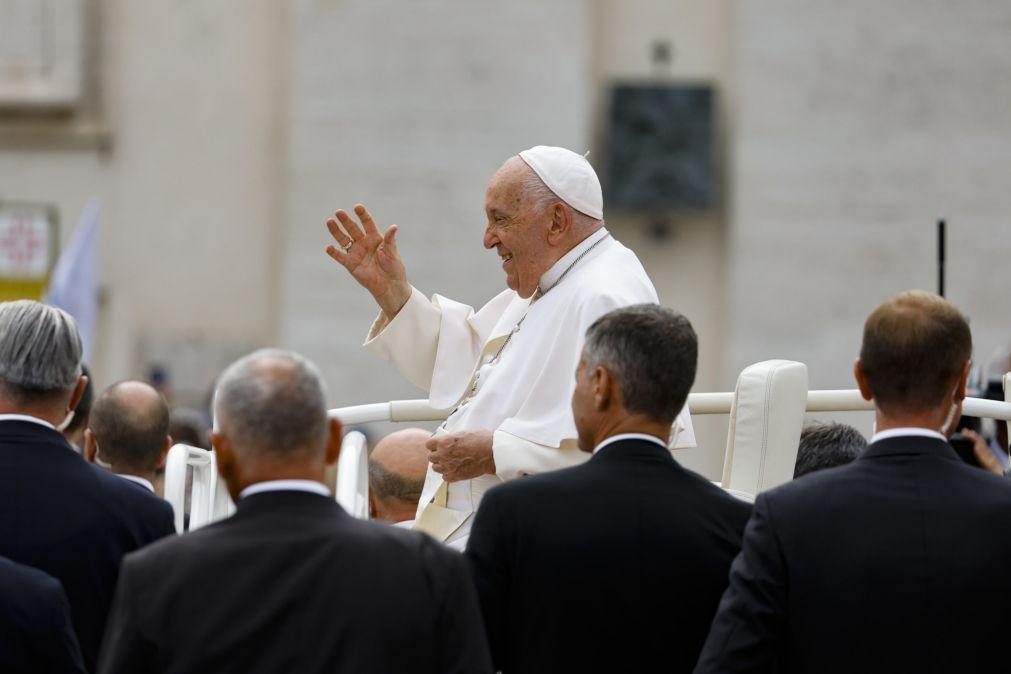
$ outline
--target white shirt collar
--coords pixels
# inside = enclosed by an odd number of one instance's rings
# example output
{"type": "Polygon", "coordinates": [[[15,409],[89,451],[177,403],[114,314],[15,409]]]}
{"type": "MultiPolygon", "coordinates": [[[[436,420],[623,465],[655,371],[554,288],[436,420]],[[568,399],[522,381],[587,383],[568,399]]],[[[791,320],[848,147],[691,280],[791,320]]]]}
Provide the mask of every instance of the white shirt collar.
{"type": "Polygon", "coordinates": [[[593,449],[594,455],[603,448],[609,445],[620,441],[632,439],[653,442],[667,450],[667,445],[660,439],[655,436],[639,433],[624,433],[608,437],[593,449]]]}
{"type": "Polygon", "coordinates": [[[550,290],[558,281],[562,275],[576,259],[596,243],[609,234],[606,228],[602,227],[586,238],[570,250],[562,257],[546,272],[541,276],[539,286],[542,289],[546,289],[550,290]]]}
{"type": "Polygon", "coordinates": [[[120,477],[126,480],[133,482],[142,486],[149,490],[150,492],[155,493],[155,490],[154,486],[151,482],[144,478],[137,476],[125,474],[116,474],[120,477]]]}
{"type": "Polygon", "coordinates": [[[947,439],[939,432],[925,428],[919,427],[901,427],[878,432],[874,434],[870,441],[872,443],[882,440],[898,437],[907,436],[914,436],[927,437],[941,440],[947,443],[947,439]]]}
{"type": "Polygon", "coordinates": [[[242,490],[239,495],[240,499],[259,493],[278,491],[300,491],[314,493],[327,497],[331,496],[330,490],[323,484],[312,480],[294,479],[277,480],[265,481],[251,485],[242,490]]]}
{"type": "Polygon", "coordinates": [[[416,521],[415,519],[409,519],[411,520],[406,520],[394,523],[393,522],[393,526],[400,528],[413,529],[415,525],[416,521]]]}
{"type": "Polygon", "coordinates": [[[33,423],[44,426],[53,430],[56,430],[55,426],[49,422],[37,417],[20,414],[0,414],[0,422],[5,421],[21,421],[33,423]]]}

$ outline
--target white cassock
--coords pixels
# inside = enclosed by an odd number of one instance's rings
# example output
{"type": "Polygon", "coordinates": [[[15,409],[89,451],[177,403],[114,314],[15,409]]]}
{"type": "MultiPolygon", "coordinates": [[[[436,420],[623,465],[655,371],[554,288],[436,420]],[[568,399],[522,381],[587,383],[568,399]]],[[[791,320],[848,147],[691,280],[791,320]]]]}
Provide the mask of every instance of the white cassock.
{"type": "MultiPolygon", "coordinates": [[[[453,546],[462,547],[468,537],[472,518],[485,491],[505,480],[578,464],[591,456],[578,449],[570,402],[586,330],[597,319],[613,309],[639,303],[657,303],[657,293],[635,254],[600,229],[566,254],[541,277],[540,288],[548,290],[536,300],[524,299],[510,289],[499,294],[477,312],[470,307],[435,294],[430,302],[417,289],[391,322],[381,313],[369,333],[366,346],[394,363],[411,382],[428,391],[430,404],[437,409],[456,408],[436,434],[485,429],[493,430],[493,451],[497,474],[447,484],[430,466],[419,504],[416,527],[453,546]]],[[[696,442],[687,408],[675,421],[672,447],[693,447],[696,442]]]]}

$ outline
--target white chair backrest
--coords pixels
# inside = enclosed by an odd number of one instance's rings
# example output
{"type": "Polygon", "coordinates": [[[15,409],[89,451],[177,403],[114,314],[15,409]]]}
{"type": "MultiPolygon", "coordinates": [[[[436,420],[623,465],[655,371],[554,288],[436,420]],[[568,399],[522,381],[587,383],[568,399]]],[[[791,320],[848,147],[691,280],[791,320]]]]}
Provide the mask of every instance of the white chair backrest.
{"type": "Polygon", "coordinates": [[[368,457],[366,439],[362,433],[354,431],[347,434],[343,441],[337,467],[336,500],[348,513],[359,519],[369,519],[369,510],[368,457]]]}
{"type": "Polygon", "coordinates": [[[808,395],[808,378],[806,365],[795,361],[771,360],[748,366],[739,376],[730,413],[730,421],[723,473],[722,486],[732,493],[739,492],[752,495],[792,480],[808,395]]]}
{"type": "Polygon", "coordinates": [[[192,467],[193,475],[191,486],[189,530],[194,530],[211,522],[229,516],[235,509],[226,489],[219,485],[219,479],[214,452],[178,443],[170,449],[166,461],[164,488],[164,496],[174,509],[176,531],[181,534],[184,529],[184,518],[186,495],[186,482],[187,466],[192,467]]]}

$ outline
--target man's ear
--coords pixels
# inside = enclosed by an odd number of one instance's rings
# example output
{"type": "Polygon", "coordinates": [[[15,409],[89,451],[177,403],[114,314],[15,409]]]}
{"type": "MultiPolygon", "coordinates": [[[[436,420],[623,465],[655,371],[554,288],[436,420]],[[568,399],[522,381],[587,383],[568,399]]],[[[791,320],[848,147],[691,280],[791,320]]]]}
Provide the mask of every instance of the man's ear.
{"type": "Polygon", "coordinates": [[[598,365],[591,375],[591,383],[594,393],[594,404],[596,411],[602,411],[608,409],[614,403],[616,391],[615,389],[616,381],[612,373],[602,365],[598,365]]]}
{"type": "Polygon", "coordinates": [[[88,383],[88,377],[84,375],[80,376],[76,385],[68,402],[68,411],[74,411],[80,402],[88,383]]]}
{"type": "Polygon", "coordinates": [[[83,453],[86,460],[90,463],[95,463],[95,458],[98,448],[97,442],[90,428],[87,428],[84,433],[84,444],[83,453]]]}
{"type": "Polygon", "coordinates": [[[168,452],[174,444],[173,439],[170,435],[166,435],[165,441],[157,464],[155,469],[164,469],[168,452]]]}
{"type": "Polygon", "coordinates": [[[972,364],[971,360],[968,360],[963,368],[956,385],[953,399],[956,404],[964,400],[967,396],[967,382],[971,369],[972,364]]]}
{"type": "Polygon", "coordinates": [[[211,447],[215,453],[217,468],[219,474],[229,487],[230,494],[233,492],[234,485],[237,485],[238,479],[238,471],[234,451],[228,438],[220,431],[210,431],[208,435],[211,447]]]}
{"type": "Polygon", "coordinates": [[[326,465],[332,465],[336,463],[339,457],[340,452],[343,439],[343,428],[341,422],[336,418],[329,418],[328,423],[329,435],[327,441],[325,460],[326,465]]]}
{"type": "Polygon", "coordinates": [[[551,221],[548,232],[548,241],[550,245],[559,245],[567,236],[571,230],[572,226],[572,212],[563,204],[557,201],[552,208],[551,215],[551,221]]]}
{"type": "Polygon", "coordinates": [[[859,357],[855,362],[854,367],[854,375],[860,392],[863,399],[870,401],[874,396],[863,370],[859,357]]]}

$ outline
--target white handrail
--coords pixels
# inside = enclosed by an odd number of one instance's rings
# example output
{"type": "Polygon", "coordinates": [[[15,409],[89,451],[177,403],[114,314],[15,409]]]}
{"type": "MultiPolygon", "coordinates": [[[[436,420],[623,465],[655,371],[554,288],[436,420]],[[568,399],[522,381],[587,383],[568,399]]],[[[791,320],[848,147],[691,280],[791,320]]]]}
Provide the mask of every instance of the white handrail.
{"type": "Polygon", "coordinates": [[[343,440],[337,468],[337,478],[335,494],[336,501],[350,514],[359,519],[369,519],[368,486],[368,456],[365,436],[361,432],[354,431],[347,434],[343,440]]]}
{"type": "MultiPolygon", "coordinates": [[[[330,415],[338,418],[346,425],[388,421],[397,422],[437,421],[445,419],[450,410],[438,410],[432,407],[423,399],[399,400],[338,408],[328,410],[330,415]]],[[[873,403],[863,399],[858,390],[809,390],[806,411],[811,412],[840,412],[873,410],[873,403]]],[[[691,393],[687,403],[691,414],[696,415],[729,414],[733,399],[733,392],[691,393]]],[[[963,415],[1011,421],[1011,403],[977,398],[966,398],[963,405],[963,415]]],[[[1006,379],[1011,382],[1011,372],[1006,379]]]]}

